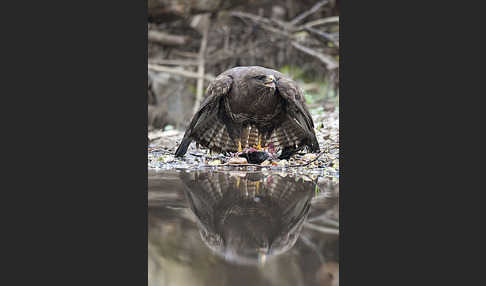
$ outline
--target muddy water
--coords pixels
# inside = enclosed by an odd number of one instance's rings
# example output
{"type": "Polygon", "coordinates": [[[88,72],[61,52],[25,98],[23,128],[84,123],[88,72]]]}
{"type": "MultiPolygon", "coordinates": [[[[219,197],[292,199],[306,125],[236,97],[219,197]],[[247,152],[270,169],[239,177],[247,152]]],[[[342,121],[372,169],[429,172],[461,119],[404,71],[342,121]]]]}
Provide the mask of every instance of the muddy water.
{"type": "Polygon", "coordinates": [[[338,218],[339,186],[325,179],[285,173],[202,170],[197,171],[179,170],[149,171],[148,248],[148,275],[149,285],[232,285],[339,285],[338,218]]]}

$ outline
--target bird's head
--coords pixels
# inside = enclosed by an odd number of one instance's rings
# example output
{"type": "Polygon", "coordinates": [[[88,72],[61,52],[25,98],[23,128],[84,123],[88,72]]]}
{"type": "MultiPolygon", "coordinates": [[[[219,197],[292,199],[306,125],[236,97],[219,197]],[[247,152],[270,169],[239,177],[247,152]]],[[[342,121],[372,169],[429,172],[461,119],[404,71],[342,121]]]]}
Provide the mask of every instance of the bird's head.
{"type": "Polygon", "coordinates": [[[274,75],[270,74],[258,74],[253,76],[252,76],[250,80],[250,88],[252,88],[256,91],[260,91],[264,90],[268,91],[269,89],[271,90],[275,90],[277,81],[274,75]]]}

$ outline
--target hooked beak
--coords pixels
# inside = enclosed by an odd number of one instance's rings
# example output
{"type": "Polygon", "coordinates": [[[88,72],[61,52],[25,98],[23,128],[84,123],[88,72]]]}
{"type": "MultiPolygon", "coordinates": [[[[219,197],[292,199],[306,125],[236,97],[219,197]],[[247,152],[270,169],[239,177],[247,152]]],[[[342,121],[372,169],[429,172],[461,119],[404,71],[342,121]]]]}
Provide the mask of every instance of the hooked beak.
{"type": "Polygon", "coordinates": [[[268,87],[274,87],[276,84],[276,80],[274,76],[272,75],[268,75],[265,80],[264,85],[268,87]]]}

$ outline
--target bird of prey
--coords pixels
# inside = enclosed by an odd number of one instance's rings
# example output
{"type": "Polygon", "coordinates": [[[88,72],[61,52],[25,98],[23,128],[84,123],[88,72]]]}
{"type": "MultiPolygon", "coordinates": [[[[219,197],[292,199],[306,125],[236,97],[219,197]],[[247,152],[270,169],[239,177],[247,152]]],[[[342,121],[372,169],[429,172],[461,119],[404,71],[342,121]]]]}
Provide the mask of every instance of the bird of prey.
{"type": "Polygon", "coordinates": [[[304,97],[296,82],[277,71],[259,66],[250,66],[246,67],[235,67],[224,72],[215,78],[209,85],[206,92],[206,96],[199,109],[193,117],[175,154],[180,157],[186,153],[189,145],[193,141],[215,152],[226,153],[230,152],[234,153],[241,152],[243,148],[255,147],[260,149],[271,144],[276,151],[281,150],[280,159],[287,159],[297,151],[308,147],[311,152],[319,152],[319,145],[314,130],[314,124],[311,116],[306,106],[304,97]]]}

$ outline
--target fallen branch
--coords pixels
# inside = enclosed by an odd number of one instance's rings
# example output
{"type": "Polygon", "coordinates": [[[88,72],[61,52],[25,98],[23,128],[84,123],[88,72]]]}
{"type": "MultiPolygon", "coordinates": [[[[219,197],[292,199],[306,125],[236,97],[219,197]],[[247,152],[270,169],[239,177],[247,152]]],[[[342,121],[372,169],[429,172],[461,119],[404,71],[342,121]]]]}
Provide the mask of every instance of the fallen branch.
{"type": "Polygon", "coordinates": [[[303,30],[307,27],[311,27],[318,26],[330,23],[339,23],[339,16],[335,16],[331,17],[323,18],[312,21],[309,22],[296,28],[297,31],[303,30]]]}
{"type": "Polygon", "coordinates": [[[292,25],[296,25],[308,16],[316,12],[324,5],[328,3],[328,0],[324,0],[317,3],[309,10],[305,12],[304,12],[295,18],[290,22],[292,25]]]}
{"type": "Polygon", "coordinates": [[[285,22],[277,21],[271,21],[262,17],[242,12],[232,12],[231,15],[237,17],[251,20],[254,22],[258,23],[261,28],[263,29],[285,37],[292,38],[294,37],[287,32],[272,27],[272,23],[274,23],[280,26],[283,30],[288,30],[292,28],[289,26],[287,26],[285,22]]]}
{"type": "MultiPolygon", "coordinates": [[[[195,78],[197,79],[201,77],[198,73],[196,73],[179,69],[163,66],[158,65],[148,64],[148,69],[149,69],[160,72],[164,72],[190,78],[195,78]]],[[[205,74],[202,78],[206,79],[204,80],[212,81],[215,77],[211,75],[207,74],[205,74]]]]}
{"type": "Polygon", "coordinates": [[[191,52],[180,51],[176,49],[172,51],[175,54],[173,55],[177,55],[185,57],[194,58],[198,58],[200,54],[191,52]]]}
{"type": "Polygon", "coordinates": [[[317,58],[326,65],[326,66],[328,70],[332,70],[338,68],[338,63],[331,57],[313,50],[302,45],[294,41],[291,44],[297,49],[312,56],[317,58]]]}
{"type": "MultiPolygon", "coordinates": [[[[333,42],[337,46],[339,46],[339,42],[331,34],[320,31],[311,27],[321,24],[339,21],[339,17],[331,17],[317,20],[317,21],[306,24],[299,27],[295,27],[293,22],[286,22],[274,20],[269,20],[265,18],[247,13],[241,12],[234,12],[230,15],[245,19],[249,19],[259,25],[263,29],[286,38],[293,40],[297,37],[291,33],[305,30],[311,34],[317,36],[320,41],[324,38],[325,40],[333,42]],[[279,26],[275,29],[274,25],[279,26]]],[[[309,49],[297,43],[299,49],[314,56],[316,56],[328,66],[328,69],[334,69],[339,65],[331,58],[309,49]]]]}
{"type": "MultiPolygon", "coordinates": [[[[171,155],[175,152],[168,150],[166,150],[158,148],[159,149],[155,148],[150,148],[149,146],[148,151],[151,152],[160,152],[164,153],[168,155],[171,155]]],[[[161,137],[157,138],[150,139],[150,141],[152,141],[156,139],[158,139],[161,137]]]]}
{"type": "Polygon", "coordinates": [[[190,40],[191,39],[186,36],[173,35],[153,30],[149,30],[148,33],[148,39],[149,41],[159,43],[165,45],[186,45],[190,40]]]}
{"type": "Polygon", "coordinates": [[[309,32],[311,34],[318,37],[317,38],[318,40],[325,43],[326,42],[331,42],[337,46],[339,46],[339,41],[334,38],[331,34],[324,32],[318,30],[311,27],[306,27],[305,30],[309,32]],[[324,41],[321,40],[324,39],[324,41]]]}
{"type": "Polygon", "coordinates": [[[255,15],[243,12],[232,12],[231,15],[237,17],[250,19],[254,21],[255,22],[263,23],[264,24],[271,25],[272,22],[268,19],[255,15]]]}
{"type": "Polygon", "coordinates": [[[268,45],[268,40],[264,40],[255,42],[253,47],[245,46],[238,48],[232,52],[224,51],[226,50],[221,50],[217,51],[212,54],[208,55],[206,59],[209,63],[210,61],[213,65],[220,62],[226,60],[233,58],[237,58],[243,54],[248,52],[253,48],[258,48],[262,46],[268,45]]]}

